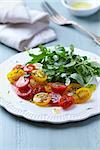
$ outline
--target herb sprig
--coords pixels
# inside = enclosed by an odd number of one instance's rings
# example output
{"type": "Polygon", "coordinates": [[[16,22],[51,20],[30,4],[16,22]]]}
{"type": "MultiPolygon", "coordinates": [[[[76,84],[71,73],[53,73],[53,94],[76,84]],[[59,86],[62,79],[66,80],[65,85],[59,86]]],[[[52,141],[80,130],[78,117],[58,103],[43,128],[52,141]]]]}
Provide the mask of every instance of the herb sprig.
{"type": "Polygon", "coordinates": [[[71,82],[75,82],[79,83],[84,86],[89,84],[93,79],[96,76],[100,77],[100,64],[94,61],[90,61],[87,57],[88,56],[82,56],[74,54],[74,46],[72,45],[70,45],[70,47],[68,51],[62,46],[59,45],[52,49],[49,49],[42,45],[39,46],[40,50],[40,54],[38,55],[37,55],[30,53],[29,54],[32,58],[30,62],[27,62],[31,64],[36,63],[40,63],[42,64],[42,68],[44,72],[48,75],[48,81],[51,82],[62,82],[66,84],[68,84],[71,82]]]}

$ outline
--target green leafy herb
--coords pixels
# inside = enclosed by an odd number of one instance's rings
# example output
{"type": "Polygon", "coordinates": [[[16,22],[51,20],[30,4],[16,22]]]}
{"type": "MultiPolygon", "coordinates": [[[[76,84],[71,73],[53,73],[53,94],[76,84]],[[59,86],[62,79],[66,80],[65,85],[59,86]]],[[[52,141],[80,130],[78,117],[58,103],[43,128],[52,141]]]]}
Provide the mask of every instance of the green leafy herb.
{"type": "Polygon", "coordinates": [[[42,68],[44,72],[48,75],[48,81],[51,82],[62,82],[66,84],[68,84],[71,82],[75,82],[79,83],[84,86],[90,84],[90,83],[96,75],[100,77],[100,64],[96,62],[92,61],[91,61],[86,57],[88,56],[82,56],[74,54],[74,46],[72,45],[70,45],[70,47],[68,51],[62,46],[59,45],[52,49],[49,49],[42,45],[39,46],[40,50],[40,54],[38,55],[37,55],[30,53],[29,54],[32,58],[30,62],[27,64],[40,63],[42,64],[42,68]]]}

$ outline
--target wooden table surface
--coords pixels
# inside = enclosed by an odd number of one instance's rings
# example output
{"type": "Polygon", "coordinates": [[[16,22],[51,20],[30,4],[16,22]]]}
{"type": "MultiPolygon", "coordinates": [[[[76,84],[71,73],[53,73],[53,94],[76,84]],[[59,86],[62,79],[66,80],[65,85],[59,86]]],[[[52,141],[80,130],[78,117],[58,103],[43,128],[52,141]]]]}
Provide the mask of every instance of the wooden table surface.
{"type": "MultiPolygon", "coordinates": [[[[33,122],[26,120],[22,118],[16,117],[7,112],[2,108],[0,106],[0,150],[99,150],[100,148],[100,115],[96,116],[80,122],[61,124],[63,125],[54,125],[46,123],[41,123],[33,122]]],[[[90,51],[99,55],[100,57],[100,47],[93,42],[89,37],[74,29],[68,26],[69,27],[60,27],[52,23],[49,25],[56,31],[57,35],[57,40],[46,45],[52,45],[61,44],[65,46],[67,46],[72,43],[77,47],[82,49],[86,51],[90,51]]],[[[60,1],[61,0],[48,0],[57,10],[65,16],[78,22],[97,34],[100,35],[100,11],[98,12],[94,15],[89,17],[83,18],[75,17],[70,14],[69,13],[62,5],[60,1]]],[[[10,48],[9,48],[2,44],[0,44],[0,63],[4,61],[4,60],[17,53],[19,53],[18,52],[10,48]]],[[[27,5],[31,8],[36,9],[41,9],[41,1],[43,0],[26,0],[27,5]]]]}

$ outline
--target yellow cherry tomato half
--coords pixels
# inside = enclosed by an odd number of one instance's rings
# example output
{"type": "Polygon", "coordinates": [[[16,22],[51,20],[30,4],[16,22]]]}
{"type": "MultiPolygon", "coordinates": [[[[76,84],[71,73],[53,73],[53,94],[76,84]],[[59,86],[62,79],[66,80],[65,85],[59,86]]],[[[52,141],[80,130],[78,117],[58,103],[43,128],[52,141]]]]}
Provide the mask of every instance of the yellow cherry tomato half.
{"type": "Polygon", "coordinates": [[[11,84],[14,84],[15,82],[16,81],[22,76],[25,74],[23,70],[21,69],[14,69],[8,73],[7,76],[7,77],[11,84]]]}
{"type": "Polygon", "coordinates": [[[47,76],[43,71],[39,69],[40,70],[34,70],[32,73],[33,78],[38,82],[41,82],[39,83],[44,82],[47,80],[47,76]]]}
{"type": "Polygon", "coordinates": [[[36,94],[33,99],[33,101],[36,105],[41,106],[47,106],[51,99],[51,97],[48,93],[42,92],[37,94],[36,94]]]}
{"type": "Polygon", "coordinates": [[[76,104],[80,104],[84,103],[90,99],[91,95],[92,95],[90,90],[88,88],[82,87],[83,88],[79,88],[76,92],[77,93],[73,95],[74,97],[74,101],[76,104]]]}

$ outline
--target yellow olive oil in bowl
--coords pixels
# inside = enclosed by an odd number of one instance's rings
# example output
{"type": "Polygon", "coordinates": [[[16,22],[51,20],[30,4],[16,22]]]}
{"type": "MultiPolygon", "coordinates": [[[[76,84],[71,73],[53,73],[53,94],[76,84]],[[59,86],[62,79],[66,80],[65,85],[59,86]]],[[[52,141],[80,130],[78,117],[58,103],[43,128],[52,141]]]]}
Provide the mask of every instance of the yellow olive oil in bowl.
{"type": "Polygon", "coordinates": [[[74,15],[83,17],[91,15],[97,12],[100,8],[100,0],[61,0],[62,3],[68,10],[70,12],[74,15]]]}
{"type": "Polygon", "coordinates": [[[93,7],[93,4],[88,2],[83,2],[79,1],[81,2],[73,2],[71,5],[72,8],[77,9],[89,9],[93,7]]]}

